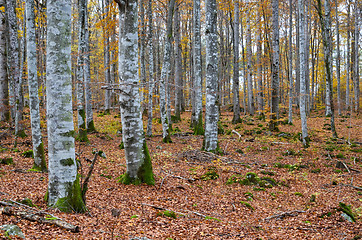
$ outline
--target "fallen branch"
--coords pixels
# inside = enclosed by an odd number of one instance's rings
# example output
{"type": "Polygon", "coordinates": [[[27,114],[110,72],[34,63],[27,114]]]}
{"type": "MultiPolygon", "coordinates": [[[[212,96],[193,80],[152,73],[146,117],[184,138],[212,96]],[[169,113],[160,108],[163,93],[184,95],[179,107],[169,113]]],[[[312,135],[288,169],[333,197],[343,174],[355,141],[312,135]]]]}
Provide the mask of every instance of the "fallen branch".
{"type": "Polygon", "coordinates": [[[278,218],[282,219],[287,216],[297,216],[299,212],[300,213],[304,213],[307,211],[297,210],[292,210],[294,211],[285,212],[281,212],[283,213],[273,215],[269,217],[265,218],[265,220],[269,220],[274,218],[278,218]]]}
{"type": "Polygon", "coordinates": [[[240,141],[241,138],[241,134],[234,130],[232,130],[232,133],[236,134],[239,138],[240,141]]]}
{"type": "Polygon", "coordinates": [[[73,232],[79,232],[79,227],[66,222],[60,219],[55,218],[53,217],[49,218],[45,218],[36,214],[31,213],[26,211],[22,211],[13,207],[7,207],[3,208],[1,212],[6,215],[11,216],[17,216],[30,221],[35,221],[41,223],[53,225],[69,230],[73,232]]]}
{"type": "Polygon", "coordinates": [[[339,184],[342,186],[346,186],[351,187],[358,190],[362,190],[362,187],[358,187],[351,184],[339,184]]]}
{"type": "Polygon", "coordinates": [[[97,157],[99,154],[99,153],[97,150],[96,152],[93,159],[89,170],[87,175],[82,184],[82,188],[81,186],[82,192],[82,198],[85,203],[86,201],[86,193],[88,189],[88,183],[91,176],[92,172],[94,168],[97,157]]]}

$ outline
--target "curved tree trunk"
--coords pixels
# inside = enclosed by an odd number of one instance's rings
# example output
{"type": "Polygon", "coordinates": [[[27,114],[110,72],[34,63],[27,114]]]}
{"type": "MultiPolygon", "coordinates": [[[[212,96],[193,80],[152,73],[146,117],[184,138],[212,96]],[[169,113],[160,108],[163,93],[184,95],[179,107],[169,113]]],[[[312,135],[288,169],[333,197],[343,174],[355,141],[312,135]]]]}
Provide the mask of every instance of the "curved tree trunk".
{"type": "Polygon", "coordinates": [[[46,63],[47,69],[47,108],[48,144],[49,166],[49,180],[47,198],[48,204],[67,212],[73,211],[78,212],[83,212],[87,209],[82,199],[75,158],[74,127],[73,121],[72,102],[71,60],[71,0],[47,0],[47,24],[48,28],[47,35],[47,59],[46,63]]]}
{"type": "Polygon", "coordinates": [[[26,22],[27,50],[27,67],[28,77],[29,93],[30,107],[31,125],[32,135],[33,151],[34,161],[33,170],[47,171],[46,162],[44,152],[44,148],[42,139],[40,122],[39,101],[38,90],[37,67],[37,62],[35,30],[34,0],[25,0],[26,8],[26,22]]]}

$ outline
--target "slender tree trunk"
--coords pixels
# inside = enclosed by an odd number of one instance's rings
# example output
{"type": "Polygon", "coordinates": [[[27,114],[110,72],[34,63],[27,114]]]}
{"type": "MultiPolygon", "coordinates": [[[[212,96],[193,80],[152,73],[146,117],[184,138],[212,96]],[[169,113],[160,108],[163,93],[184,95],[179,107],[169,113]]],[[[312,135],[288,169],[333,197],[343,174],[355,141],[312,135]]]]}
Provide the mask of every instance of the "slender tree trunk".
{"type": "Polygon", "coordinates": [[[148,17],[149,31],[148,35],[149,41],[149,82],[148,109],[148,117],[147,132],[147,136],[152,136],[152,128],[153,108],[153,94],[154,90],[155,72],[154,58],[153,41],[153,27],[152,6],[152,0],[148,0],[148,12],[147,10],[148,17]]]}
{"type": "Polygon", "coordinates": [[[289,0],[289,39],[288,56],[288,60],[289,68],[288,66],[289,88],[289,104],[288,119],[288,123],[291,124],[292,124],[293,120],[293,59],[292,48],[293,44],[292,39],[293,27],[293,23],[292,19],[293,15],[292,6],[292,0],[289,0]]]}
{"type": "MultiPolygon", "coordinates": [[[[104,64],[105,84],[110,86],[111,82],[110,59],[110,50],[109,33],[109,29],[105,26],[104,33],[105,40],[104,55],[104,64]]],[[[105,90],[104,108],[104,112],[109,115],[111,106],[110,105],[111,90],[105,90]]],[[[109,19],[109,14],[110,0],[105,0],[104,11],[105,19],[109,19]]]]}
{"type": "Polygon", "coordinates": [[[359,113],[360,101],[360,91],[359,70],[359,26],[360,10],[359,1],[355,1],[354,12],[355,10],[354,18],[355,16],[355,21],[354,32],[355,30],[354,37],[354,50],[353,69],[354,91],[355,105],[355,112],[359,113]]]}
{"type": "Polygon", "coordinates": [[[233,37],[234,42],[233,43],[234,49],[233,81],[233,118],[232,122],[237,123],[241,122],[240,113],[239,92],[239,4],[238,0],[234,0],[234,28],[233,26],[234,34],[234,39],[233,37]]]}
{"type": "Polygon", "coordinates": [[[341,95],[340,70],[340,58],[341,60],[340,53],[340,42],[339,25],[338,6],[338,2],[339,1],[335,0],[336,16],[336,29],[337,41],[336,45],[337,49],[336,66],[337,84],[337,99],[338,111],[338,115],[341,115],[341,95]]]}
{"type": "Polygon", "coordinates": [[[82,198],[75,158],[74,131],[72,104],[71,58],[71,0],[47,0],[47,24],[48,28],[47,35],[47,111],[49,170],[49,180],[47,198],[48,204],[67,212],[73,211],[78,212],[84,212],[86,208],[82,198]]]}
{"type": "Polygon", "coordinates": [[[217,28],[217,11],[216,0],[206,0],[206,34],[205,32],[206,40],[206,104],[205,127],[205,131],[204,144],[203,148],[207,151],[215,152],[219,151],[218,142],[218,127],[217,125],[219,117],[217,98],[218,81],[217,74],[218,68],[217,63],[218,63],[217,28]]]}
{"type": "Polygon", "coordinates": [[[305,1],[303,0],[298,0],[298,8],[299,30],[299,48],[300,58],[299,56],[300,64],[300,113],[301,117],[302,135],[302,142],[304,147],[309,147],[309,140],[307,126],[306,101],[307,95],[306,90],[305,67],[306,69],[305,56],[306,47],[305,30],[305,1]]]}
{"type": "Polygon", "coordinates": [[[194,31],[193,39],[193,60],[194,66],[193,64],[194,70],[194,93],[195,103],[194,107],[195,107],[194,115],[192,119],[192,126],[194,129],[194,134],[199,135],[203,135],[204,131],[202,119],[202,78],[201,55],[201,45],[200,22],[200,0],[194,0],[193,14],[193,33],[194,31]]]}
{"type": "Polygon", "coordinates": [[[144,111],[144,105],[145,103],[144,94],[146,87],[146,74],[145,53],[146,49],[145,34],[145,20],[144,22],[145,15],[144,4],[145,4],[144,0],[140,0],[139,3],[139,8],[140,24],[139,28],[140,28],[139,32],[140,40],[139,44],[140,50],[139,49],[140,53],[139,52],[140,58],[140,73],[141,93],[140,95],[141,99],[140,98],[141,105],[141,113],[145,112],[144,111]]]}
{"type": "Polygon", "coordinates": [[[258,30],[256,42],[257,42],[257,68],[258,88],[258,95],[257,93],[258,109],[259,115],[264,116],[264,109],[263,82],[262,69],[262,65],[261,61],[262,59],[262,55],[261,57],[262,52],[261,27],[261,14],[258,14],[258,30]]]}
{"type": "Polygon", "coordinates": [[[300,70],[301,65],[300,60],[300,38],[300,25],[299,12],[300,10],[298,6],[297,10],[296,19],[296,43],[297,41],[296,48],[296,71],[295,90],[295,103],[297,107],[299,107],[300,101],[300,76],[301,68],[300,70]]]}
{"type": "MultiPolygon", "coordinates": [[[[10,119],[9,93],[9,86],[8,88],[9,81],[7,73],[7,65],[6,42],[6,25],[5,16],[4,14],[0,14],[0,121],[9,121],[10,119]]],[[[5,2],[5,0],[0,0],[0,8],[2,9],[6,9],[5,2]]]]}
{"type": "Polygon", "coordinates": [[[243,78],[243,108],[244,116],[246,113],[246,108],[247,110],[246,103],[246,84],[247,74],[245,64],[246,63],[245,56],[244,39],[244,29],[242,21],[240,25],[241,29],[241,38],[242,56],[242,60],[243,78]]]}
{"type": "Polygon", "coordinates": [[[86,46],[85,39],[86,21],[87,21],[85,12],[87,7],[85,0],[78,0],[78,25],[79,33],[78,48],[77,71],[77,77],[76,82],[77,94],[78,130],[78,140],[82,142],[88,142],[86,124],[85,101],[85,87],[84,89],[85,83],[85,66],[86,60],[85,62],[86,46]]]}
{"type": "Polygon", "coordinates": [[[180,22],[180,14],[178,5],[175,9],[175,41],[175,115],[176,119],[180,121],[181,120],[182,102],[182,89],[183,91],[182,82],[182,47],[181,43],[180,22]]]}
{"type": "Polygon", "coordinates": [[[161,73],[160,86],[160,108],[161,118],[163,129],[163,142],[168,143],[172,142],[170,137],[169,130],[169,123],[170,119],[167,119],[166,102],[166,85],[168,76],[167,76],[170,70],[171,61],[170,58],[171,49],[172,29],[172,23],[175,0],[170,0],[169,2],[167,20],[166,24],[167,28],[165,39],[164,54],[163,64],[161,73]]]}
{"type": "Polygon", "coordinates": [[[349,111],[350,105],[350,1],[347,2],[349,2],[347,5],[347,43],[346,50],[347,54],[346,61],[346,97],[345,102],[346,100],[345,106],[345,110],[348,111],[349,111]]]}
{"type": "Polygon", "coordinates": [[[35,25],[34,4],[34,0],[25,0],[26,8],[26,22],[27,50],[27,67],[28,77],[29,93],[30,107],[31,125],[32,135],[33,151],[34,161],[33,170],[47,171],[46,162],[44,153],[44,149],[41,132],[40,122],[39,101],[38,90],[37,67],[37,57],[36,50],[37,48],[35,34],[35,25]]]}
{"type": "Polygon", "coordinates": [[[277,125],[277,116],[279,109],[279,53],[279,0],[273,0],[272,3],[272,10],[273,8],[272,17],[273,39],[272,44],[273,48],[272,55],[272,95],[271,102],[272,100],[271,114],[271,118],[269,128],[272,131],[276,131],[278,130],[277,125]]]}
{"type": "Polygon", "coordinates": [[[250,18],[250,10],[247,10],[247,36],[246,40],[247,54],[247,82],[248,102],[248,111],[250,115],[254,115],[254,110],[255,112],[254,105],[253,87],[252,78],[252,66],[251,68],[252,62],[252,57],[251,38],[250,18]]]}
{"type": "Polygon", "coordinates": [[[122,176],[121,181],[125,184],[134,184],[145,183],[150,185],[154,185],[154,179],[151,160],[145,139],[143,133],[143,125],[141,113],[139,86],[138,63],[138,25],[137,0],[129,0],[125,6],[120,8],[120,14],[124,14],[124,19],[123,34],[120,33],[121,41],[120,39],[119,67],[121,75],[120,82],[122,87],[120,97],[123,138],[127,167],[126,173],[122,176]]]}

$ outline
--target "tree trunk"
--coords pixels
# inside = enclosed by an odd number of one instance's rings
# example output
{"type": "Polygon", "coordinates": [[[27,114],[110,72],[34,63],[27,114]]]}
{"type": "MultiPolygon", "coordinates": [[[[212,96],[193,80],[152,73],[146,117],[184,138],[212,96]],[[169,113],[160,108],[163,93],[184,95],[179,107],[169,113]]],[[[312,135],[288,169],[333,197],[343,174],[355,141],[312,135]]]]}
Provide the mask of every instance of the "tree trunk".
{"type": "Polygon", "coordinates": [[[277,125],[277,115],[279,110],[278,105],[279,107],[279,0],[273,0],[272,3],[272,20],[273,36],[272,45],[273,49],[272,54],[272,90],[272,95],[271,102],[272,100],[271,112],[271,116],[269,128],[272,131],[276,131],[278,130],[277,125]]]}
{"type": "Polygon", "coordinates": [[[32,135],[33,151],[34,161],[33,170],[47,171],[46,162],[44,152],[44,148],[42,140],[40,121],[39,102],[38,90],[37,67],[37,57],[36,50],[37,48],[35,34],[35,25],[34,4],[34,0],[25,0],[26,10],[26,22],[27,50],[27,67],[28,77],[29,93],[30,107],[31,125],[32,135]]]}
{"type": "Polygon", "coordinates": [[[354,18],[355,16],[355,21],[354,32],[355,30],[354,37],[354,49],[353,70],[353,75],[354,87],[355,107],[355,112],[359,113],[360,99],[360,92],[359,71],[359,22],[360,12],[358,2],[360,1],[355,1],[354,12],[355,10],[354,18]]]}
{"type": "Polygon", "coordinates": [[[83,212],[87,209],[82,199],[75,157],[74,130],[72,106],[71,56],[71,0],[47,0],[47,24],[48,28],[47,35],[47,108],[49,171],[49,177],[48,192],[46,197],[48,204],[67,212],[73,211],[78,212],[83,212]]]}
{"type": "MultiPolygon", "coordinates": [[[[105,84],[110,86],[111,82],[110,61],[110,55],[109,30],[106,26],[104,29],[105,46],[104,49],[104,64],[105,84]]],[[[109,114],[111,106],[110,105],[111,90],[105,90],[104,109],[105,114],[109,114]]],[[[105,0],[105,4],[103,6],[104,10],[104,18],[107,19],[109,18],[109,12],[110,0],[105,0]]]]}
{"type": "Polygon", "coordinates": [[[240,114],[239,91],[239,4],[238,0],[234,0],[234,24],[233,28],[234,32],[233,44],[234,48],[233,47],[234,52],[233,79],[233,118],[232,122],[235,124],[241,122],[240,114]]]}
{"type": "MultiPolygon", "coordinates": [[[[4,14],[0,14],[0,80],[0,121],[9,121],[10,119],[9,93],[9,86],[8,88],[9,81],[7,73],[7,65],[6,42],[6,23],[4,14]]],[[[0,8],[5,9],[6,9],[5,2],[5,0],[0,0],[0,8]]]]}
{"type": "Polygon", "coordinates": [[[140,96],[141,108],[141,112],[143,115],[145,101],[144,96],[145,91],[146,87],[146,74],[145,53],[146,49],[145,34],[145,20],[144,22],[145,15],[145,11],[144,4],[145,4],[144,0],[140,0],[139,3],[139,14],[140,20],[139,33],[140,39],[139,43],[140,51],[139,56],[140,54],[140,80],[141,86],[140,90],[141,92],[140,96]]]}
{"type": "Polygon", "coordinates": [[[218,142],[218,125],[217,125],[219,117],[217,98],[218,82],[217,74],[218,68],[217,63],[218,65],[217,26],[217,13],[216,0],[206,0],[206,30],[205,34],[206,38],[206,104],[205,127],[205,131],[204,144],[203,148],[207,151],[215,152],[219,151],[218,142]]]}
{"type": "Polygon", "coordinates": [[[182,102],[182,93],[183,89],[182,82],[182,47],[181,43],[180,22],[180,16],[179,7],[177,6],[175,10],[175,34],[174,32],[175,38],[175,115],[176,119],[180,121],[181,120],[182,102]]]}
{"type": "Polygon", "coordinates": [[[258,32],[256,37],[257,47],[257,68],[258,88],[258,95],[257,93],[258,109],[259,115],[264,116],[264,105],[263,86],[262,65],[261,61],[262,59],[262,55],[261,57],[262,52],[262,48],[261,25],[261,14],[258,14],[258,32]]]}
{"type": "Polygon", "coordinates": [[[338,6],[338,2],[339,1],[335,0],[336,16],[336,29],[337,41],[336,45],[337,49],[336,66],[337,84],[337,99],[338,115],[341,115],[341,96],[340,71],[340,42],[339,25],[338,6]]]}
{"type": "Polygon", "coordinates": [[[124,14],[123,33],[120,32],[119,63],[120,74],[122,74],[120,79],[121,89],[120,99],[123,137],[127,167],[126,173],[122,176],[121,181],[125,184],[134,184],[145,183],[150,185],[154,185],[154,179],[151,160],[149,153],[143,134],[143,125],[141,113],[139,86],[138,63],[138,25],[137,0],[129,0],[122,10],[122,7],[119,14],[124,14]]]}
{"type": "Polygon", "coordinates": [[[250,10],[247,10],[247,14],[246,12],[247,18],[247,36],[246,40],[247,54],[247,83],[248,103],[248,111],[250,115],[254,115],[254,99],[253,92],[252,73],[252,66],[251,68],[252,62],[252,57],[251,38],[250,18],[250,10]]]}
{"type": "Polygon", "coordinates": [[[148,110],[148,117],[147,132],[147,136],[152,136],[152,128],[153,108],[153,94],[154,90],[155,72],[154,58],[153,41],[153,27],[152,6],[152,0],[149,0],[148,3],[148,12],[147,10],[148,17],[149,31],[148,35],[149,41],[149,79],[148,110]]]}
{"type": "Polygon", "coordinates": [[[346,93],[345,106],[345,110],[348,111],[350,107],[350,4],[347,4],[347,30],[346,28],[347,36],[347,43],[346,50],[347,54],[346,59],[346,93]]]}
{"type": "Polygon", "coordinates": [[[305,54],[306,49],[305,28],[305,0],[298,0],[298,6],[299,38],[299,51],[300,55],[299,59],[300,63],[300,113],[301,117],[302,135],[302,142],[304,147],[309,147],[309,140],[307,126],[307,119],[306,110],[307,104],[306,99],[307,101],[305,71],[306,66],[305,59],[306,61],[305,54]]]}
{"type": "Polygon", "coordinates": [[[288,69],[289,85],[289,100],[288,119],[288,123],[291,124],[292,124],[293,121],[292,117],[293,119],[293,59],[292,48],[293,44],[292,39],[293,27],[293,23],[292,19],[293,15],[292,6],[292,0],[289,0],[289,37],[288,56],[288,61],[289,65],[288,69]]]}

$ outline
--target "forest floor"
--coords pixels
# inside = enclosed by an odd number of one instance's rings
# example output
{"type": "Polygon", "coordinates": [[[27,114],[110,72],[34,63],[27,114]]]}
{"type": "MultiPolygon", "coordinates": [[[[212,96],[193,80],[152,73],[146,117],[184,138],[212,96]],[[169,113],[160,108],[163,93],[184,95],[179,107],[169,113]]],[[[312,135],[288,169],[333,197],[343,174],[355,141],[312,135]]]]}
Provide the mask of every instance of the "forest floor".
{"type": "MultiPolygon", "coordinates": [[[[98,132],[89,134],[90,144],[76,142],[76,150],[82,163],[84,175],[90,165],[85,159],[93,159],[92,150],[102,150],[107,156],[97,160],[89,185],[87,196],[88,212],[83,214],[63,213],[47,207],[44,198],[47,188],[47,173],[29,172],[34,160],[21,155],[25,151],[31,149],[30,124],[26,121],[28,138],[18,139],[17,149],[13,148],[14,137],[7,132],[5,123],[1,123],[0,158],[12,157],[15,163],[11,165],[0,164],[0,200],[20,201],[28,197],[38,208],[80,227],[80,232],[74,233],[55,226],[33,222],[16,217],[0,214],[0,225],[15,224],[21,228],[27,239],[129,239],[133,237],[146,237],[152,239],[334,239],[359,239],[362,235],[362,117],[336,117],[338,139],[331,139],[329,120],[321,111],[312,113],[308,120],[308,127],[312,145],[305,150],[299,140],[300,119],[294,119],[294,125],[279,125],[280,132],[270,133],[265,121],[247,116],[242,117],[243,123],[231,124],[232,112],[222,113],[220,120],[225,132],[218,136],[223,155],[216,155],[200,151],[204,137],[192,135],[189,112],[183,114],[181,122],[173,124],[172,144],[163,144],[161,125],[157,120],[153,121],[154,127],[154,136],[147,139],[155,177],[155,185],[122,185],[117,178],[127,170],[123,151],[119,147],[121,142],[119,114],[114,113],[110,115],[95,114],[95,124],[98,132]],[[341,212],[340,202],[350,205],[357,222],[351,223],[341,212]]],[[[46,143],[46,130],[44,125],[43,134],[46,143]]]]}

